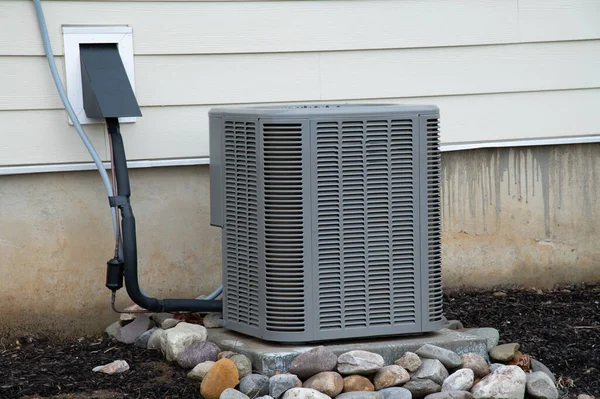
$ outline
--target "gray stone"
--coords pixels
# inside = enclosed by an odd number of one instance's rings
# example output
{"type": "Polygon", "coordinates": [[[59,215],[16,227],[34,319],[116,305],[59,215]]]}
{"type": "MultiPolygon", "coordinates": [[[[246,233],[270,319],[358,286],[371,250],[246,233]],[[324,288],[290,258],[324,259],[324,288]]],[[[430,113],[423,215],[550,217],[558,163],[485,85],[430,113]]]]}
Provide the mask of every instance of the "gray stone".
{"type": "Polygon", "coordinates": [[[160,349],[161,345],[161,339],[162,335],[164,332],[164,330],[160,328],[156,328],[150,336],[147,344],[147,348],[150,349],[160,349]]]}
{"type": "Polygon", "coordinates": [[[309,388],[314,389],[331,397],[334,397],[341,393],[344,387],[344,382],[342,377],[339,373],[332,371],[326,371],[317,374],[311,377],[302,384],[303,388],[309,388]]]}
{"type": "Polygon", "coordinates": [[[379,392],[367,391],[355,391],[353,392],[349,392],[343,393],[337,396],[336,399],[383,399],[383,395],[379,392]]]}
{"type": "Polygon", "coordinates": [[[526,374],[519,366],[501,366],[494,373],[490,374],[474,385],[471,391],[473,395],[474,399],[488,399],[492,398],[513,399],[523,399],[525,394],[526,384],[526,374]]]}
{"type": "Polygon", "coordinates": [[[445,379],[442,385],[442,392],[447,391],[467,391],[471,389],[473,385],[474,381],[474,371],[468,368],[464,368],[458,370],[445,379]]]}
{"type": "Polygon", "coordinates": [[[249,397],[243,393],[235,389],[231,388],[228,388],[223,391],[219,397],[219,399],[249,399],[249,397]]]}
{"type": "Polygon", "coordinates": [[[269,377],[259,374],[249,374],[241,379],[239,385],[239,390],[253,399],[256,396],[263,396],[268,395],[269,391],[269,377]]]}
{"type": "Polygon", "coordinates": [[[401,385],[409,381],[410,377],[409,373],[405,369],[400,366],[396,365],[391,365],[380,368],[376,373],[373,380],[374,386],[377,391],[382,389],[401,385]]]}
{"type": "Polygon", "coordinates": [[[297,356],[290,364],[288,368],[288,372],[297,375],[301,380],[305,380],[314,375],[321,372],[330,371],[334,370],[337,363],[337,356],[329,349],[323,346],[318,346],[297,356]]]}
{"type": "Polygon", "coordinates": [[[123,360],[117,360],[108,364],[100,366],[95,367],[91,370],[94,372],[99,372],[107,374],[111,374],[122,373],[129,370],[129,366],[127,362],[123,360]]]}
{"type": "Polygon", "coordinates": [[[421,360],[419,356],[413,352],[407,351],[401,358],[395,361],[395,364],[404,368],[410,372],[414,372],[419,368],[421,364],[421,360]]]}
{"type": "Polygon", "coordinates": [[[507,362],[513,359],[520,346],[518,343],[509,343],[505,344],[499,345],[493,348],[492,349],[489,354],[491,359],[500,362],[507,362]]]}
{"type": "Polygon", "coordinates": [[[149,339],[156,329],[156,327],[154,327],[149,330],[148,330],[138,337],[134,342],[134,346],[142,348],[147,348],[149,339]]]}
{"type": "Polygon", "coordinates": [[[559,394],[557,388],[552,380],[545,372],[541,371],[537,371],[527,375],[526,387],[526,391],[529,396],[538,399],[558,399],[559,394]]]}
{"type": "Polygon", "coordinates": [[[232,360],[236,367],[238,371],[239,377],[240,379],[252,373],[252,364],[250,360],[246,355],[237,354],[230,357],[230,360],[232,360]]]}
{"type": "Polygon", "coordinates": [[[145,309],[136,304],[133,305],[128,307],[124,309],[124,311],[133,312],[135,313],[124,313],[120,314],[120,320],[124,322],[132,320],[139,316],[141,314],[143,314],[149,316],[153,313],[147,311],[142,313],[138,313],[143,311],[147,309],[145,309]]]}
{"type": "Polygon", "coordinates": [[[174,314],[168,313],[155,313],[150,316],[153,321],[159,326],[161,326],[162,322],[167,319],[171,319],[174,318],[174,314]]]}
{"type": "Polygon", "coordinates": [[[392,387],[390,388],[386,388],[379,391],[378,392],[383,395],[384,399],[412,399],[412,395],[411,392],[404,388],[398,387],[392,387]]]}
{"type": "Polygon", "coordinates": [[[161,321],[163,322],[159,326],[165,330],[170,329],[178,325],[178,324],[182,321],[171,318],[161,321]]]}
{"type": "Polygon", "coordinates": [[[466,391],[444,391],[442,392],[434,393],[426,396],[425,399],[473,399],[473,396],[470,392],[466,391]]]}
{"type": "Polygon", "coordinates": [[[134,343],[137,338],[149,329],[151,325],[151,321],[148,316],[144,315],[139,315],[130,323],[121,328],[115,335],[115,339],[121,342],[128,344],[134,343]]]}
{"type": "Polygon", "coordinates": [[[455,368],[460,367],[461,363],[460,356],[453,351],[429,344],[425,344],[416,351],[416,354],[422,358],[435,359],[439,360],[445,367],[450,368],[455,368]]]}
{"type": "Polygon", "coordinates": [[[289,390],[284,393],[282,399],[331,399],[330,397],[320,392],[313,389],[296,387],[289,390]]]}
{"type": "Polygon", "coordinates": [[[183,322],[172,328],[165,330],[161,337],[161,350],[168,362],[175,361],[180,354],[190,345],[196,342],[201,342],[206,340],[207,333],[205,327],[195,324],[183,322]]]}
{"type": "Polygon", "coordinates": [[[354,350],[341,354],[338,358],[337,370],[343,375],[356,374],[366,375],[374,373],[385,364],[383,357],[380,355],[375,353],[362,350],[354,350]]]}
{"type": "Polygon", "coordinates": [[[418,399],[423,398],[428,395],[437,392],[441,391],[441,386],[435,382],[429,379],[414,379],[406,383],[403,387],[411,392],[413,398],[418,399]]]}
{"type": "Polygon", "coordinates": [[[208,361],[216,361],[218,353],[220,353],[220,348],[215,344],[209,341],[202,341],[193,343],[185,348],[183,352],[180,353],[176,360],[180,367],[186,369],[190,369],[201,363],[208,361]]]}
{"type": "Polygon", "coordinates": [[[273,398],[272,397],[268,395],[263,395],[265,396],[261,396],[254,398],[257,399],[275,399],[273,398]]]}
{"type": "Polygon", "coordinates": [[[554,384],[558,383],[554,375],[544,364],[537,360],[532,358],[530,361],[532,371],[536,372],[537,371],[541,371],[545,373],[550,377],[554,384]]]}
{"type": "MultiPolygon", "coordinates": [[[[240,353],[236,352],[230,351],[223,351],[218,354],[218,360],[225,358],[230,358],[240,353]]],[[[213,342],[215,341],[210,341],[213,342]]]]}
{"type": "Polygon", "coordinates": [[[412,375],[411,379],[429,379],[437,384],[441,385],[444,381],[449,375],[447,370],[439,360],[435,359],[423,359],[421,365],[417,371],[412,375]]]}
{"type": "Polygon", "coordinates": [[[446,328],[452,330],[456,330],[463,329],[464,327],[462,323],[458,320],[449,320],[444,324],[444,328],[446,328]]]}
{"type": "Polygon", "coordinates": [[[212,367],[215,363],[214,361],[207,361],[196,365],[187,375],[188,378],[195,379],[201,381],[212,367]]]}
{"type": "Polygon", "coordinates": [[[208,313],[203,319],[203,325],[207,328],[217,328],[221,327],[220,321],[219,320],[223,317],[221,313],[208,313]]]}
{"type": "Polygon", "coordinates": [[[302,386],[300,379],[294,374],[278,374],[270,377],[269,382],[269,395],[275,399],[279,399],[285,392],[292,388],[298,388],[302,386]]]}
{"type": "Polygon", "coordinates": [[[482,328],[471,329],[463,332],[467,334],[485,338],[487,341],[487,351],[490,351],[494,347],[498,345],[499,340],[500,336],[499,331],[493,328],[486,327],[482,328]]]}
{"type": "Polygon", "coordinates": [[[121,324],[118,320],[107,327],[104,331],[104,332],[108,338],[115,338],[116,335],[121,328],[121,324]]]}
{"type": "Polygon", "coordinates": [[[460,356],[461,360],[461,368],[467,368],[473,370],[475,378],[481,378],[489,374],[490,372],[487,362],[481,355],[473,353],[468,353],[460,356]]]}
{"type": "Polygon", "coordinates": [[[579,394],[577,397],[577,399],[595,399],[595,397],[591,395],[583,394],[579,394]]]}
{"type": "Polygon", "coordinates": [[[493,363],[489,365],[490,373],[493,373],[501,367],[505,365],[504,364],[498,363],[493,363]]]}
{"type": "MultiPolygon", "coordinates": [[[[442,329],[436,332],[421,335],[385,337],[369,340],[354,340],[332,341],[325,345],[337,356],[352,350],[364,350],[382,355],[386,365],[393,364],[403,354],[407,351],[413,352],[424,344],[428,343],[451,350],[459,354],[471,352],[487,357],[487,352],[485,339],[480,337],[446,329],[442,329]]],[[[256,372],[269,376],[289,371],[288,367],[293,360],[300,354],[315,347],[314,345],[287,343],[274,343],[247,336],[224,328],[208,329],[209,340],[215,343],[224,351],[235,351],[248,356],[251,360],[256,372]]]]}

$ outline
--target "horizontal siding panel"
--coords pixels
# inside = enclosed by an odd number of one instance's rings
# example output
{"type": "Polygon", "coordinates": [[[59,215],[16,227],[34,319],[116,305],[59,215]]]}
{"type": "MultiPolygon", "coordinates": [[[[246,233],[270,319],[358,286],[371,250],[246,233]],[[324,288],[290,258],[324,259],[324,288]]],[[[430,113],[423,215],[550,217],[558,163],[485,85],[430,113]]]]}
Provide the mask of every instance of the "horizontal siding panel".
{"type": "MultiPolygon", "coordinates": [[[[600,115],[595,108],[600,102],[600,89],[522,93],[511,93],[476,95],[412,98],[363,101],[372,103],[381,102],[416,104],[435,104],[440,107],[442,120],[441,139],[443,144],[453,144],[457,143],[596,135],[600,135],[600,115]]],[[[128,159],[133,160],[203,157],[209,156],[208,133],[208,110],[213,106],[182,106],[178,107],[146,107],[142,109],[144,116],[133,124],[124,124],[122,128],[128,159]]],[[[66,125],[66,116],[62,110],[43,111],[0,111],[0,121],[5,139],[0,151],[0,166],[45,163],[82,162],[90,159],[73,128],[66,125]]],[[[103,150],[103,134],[100,125],[87,127],[88,132],[98,147],[103,150]]],[[[106,160],[106,151],[101,153],[106,160]]],[[[355,100],[349,102],[364,102],[355,100]]]]}
{"type": "MultiPolygon", "coordinates": [[[[311,51],[446,46],[518,42],[518,17],[517,0],[366,0],[359,1],[351,0],[335,1],[314,0],[310,1],[250,2],[114,2],[72,1],[43,2],[54,54],[63,54],[61,25],[131,25],[134,33],[134,46],[136,54],[189,54],[311,51]]],[[[43,55],[43,50],[32,3],[28,0],[3,1],[2,9],[3,22],[0,26],[0,55],[43,55]]]]}
{"type": "Polygon", "coordinates": [[[185,158],[207,156],[209,151],[208,118],[209,106],[188,106],[186,107],[146,107],[142,108],[143,117],[137,119],[136,123],[122,125],[122,131],[127,157],[131,160],[185,158]]]}
{"type": "MultiPolygon", "coordinates": [[[[58,110],[32,110],[30,111],[0,111],[0,130],[2,134],[2,143],[0,147],[0,166],[59,163],[90,162],[91,158],[73,126],[68,125],[66,112],[58,110]]],[[[99,124],[86,127],[87,134],[103,160],[107,158],[104,128],[99,124]]]]}
{"type": "Polygon", "coordinates": [[[470,143],[491,141],[600,135],[600,114],[597,110],[597,104],[600,104],[600,89],[591,89],[587,90],[575,90],[540,92],[461,96],[436,97],[404,100],[397,101],[406,103],[437,104],[441,111],[441,140],[443,144],[470,143]]]}
{"type": "MultiPolygon", "coordinates": [[[[600,40],[590,41],[444,48],[307,53],[218,55],[141,56],[135,58],[137,96],[141,106],[158,106],[277,102],[389,98],[528,91],[555,90],[600,87],[600,40]]],[[[62,105],[52,82],[45,57],[0,57],[0,109],[61,109],[62,105]]],[[[63,71],[62,58],[57,57],[59,71],[63,71]]]]}
{"type": "Polygon", "coordinates": [[[322,100],[359,98],[387,98],[529,91],[600,87],[600,40],[592,41],[444,48],[341,52],[323,53],[320,58],[321,62],[322,100]]]}
{"type": "MultiPolygon", "coordinates": [[[[62,103],[56,89],[45,57],[22,57],[0,56],[0,110],[54,109],[62,108],[62,103]]],[[[56,63],[63,82],[65,83],[63,58],[56,57],[56,63]]]]}
{"type": "Polygon", "coordinates": [[[576,37],[580,39],[595,39],[600,37],[600,0],[519,0],[519,21],[521,41],[539,41],[566,40],[576,37]]]}
{"type": "MultiPolygon", "coordinates": [[[[320,88],[317,53],[288,53],[280,54],[178,56],[139,56],[135,57],[136,93],[140,105],[147,106],[241,103],[284,101],[300,101],[320,98],[320,88]]],[[[0,110],[55,109],[59,109],[63,107],[51,77],[45,57],[6,57],[0,57],[0,110]]],[[[64,64],[63,57],[56,57],[58,70],[64,83],[64,64]]]]}
{"type": "MultiPolygon", "coordinates": [[[[596,0],[394,0],[331,1],[320,0],[302,1],[212,2],[142,2],[44,1],[43,5],[55,54],[63,54],[61,25],[129,25],[133,27],[136,54],[192,54],[317,51],[429,47],[594,39],[600,38],[600,3],[596,0]]],[[[3,22],[0,26],[0,55],[42,55],[43,51],[31,0],[4,0],[2,6],[3,22]]]]}
{"type": "MultiPolygon", "coordinates": [[[[84,162],[90,162],[91,158],[73,127],[68,125],[66,112],[59,110],[32,110],[28,111],[0,111],[0,129],[3,135],[3,142],[0,148],[0,166],[84,162]]],[[[207,107],[151,107],[142,109],[143,117],[137,119],[137,123],[126,123],[121,125],[126,150],[127,158],[131,160],[177,158],[204,156],[208,154],[207,107]]],[[[85,130],[103,160],[108,160],[108,155],[103,124],[84,125],[85,130]]]]}
{"type": "Polygon", "coordinates": [[[153,56],[139,56],[135,58],[136,80],[139,99],[142,105],[184,105],[240,103],[313,100],[319,98],[320,90],[318,53],[289,53],[285,54],[205,55],[153,56]]]}

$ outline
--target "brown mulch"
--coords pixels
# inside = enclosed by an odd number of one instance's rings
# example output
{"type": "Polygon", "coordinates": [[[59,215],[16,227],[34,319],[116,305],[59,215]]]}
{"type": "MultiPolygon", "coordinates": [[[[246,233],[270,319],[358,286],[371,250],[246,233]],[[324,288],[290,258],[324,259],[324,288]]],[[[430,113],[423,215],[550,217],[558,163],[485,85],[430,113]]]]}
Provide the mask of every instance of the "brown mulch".
{"type": "Polygon", "coordinates": [[[445,295],[445,314],[448,319],[458,319],[467,327],[494,327],[500,331],[500,344],[514,342],[519,343],[521,352],[530,355],[544,364],[555,374],[562,392],[566,393],[571,397],[584,393],[600,398],[600,283],[557,287],[553,290],[541,292],[534,290],[511,289],[498,291],[489,291],[473,290],[465,291],[459,290],[445,295]]]}
{"type": "MultiPolygon", "coordinates": [[[[555,290],[537,293],[533,290],[511,289],[502,291],[507,295],[495,296],[492,291],[462,290],[449,293],[445,296],[445,312],[448,319],[459,319],[468,327],[495,327],[501,332],[501,343],[520,342],[522,352],[532,356],[546,365],[556,374],[565,396],[573,397],[582,392],[600,397],[600,284],[583,285],[559,287],[555,290]]],[[[30,399],[44,397],[81,399],[88,398],[108,399],[125,398],[199,398],[199,383],[186,378],[186,371],[166,364],[158,351],[146,350],[100,338],[58,343],[49,341],[37,336],[29,336],[20,340],[18,347],[0,343],[0,399],[25,398],[30,399]],[[126,360],[132,368],[127,373],[110,376],[91,372],[93,367],[111,362],[116,359],[126,360]]]]}
{"type": "Polygon", "coordinates": [[[25,398],[32,399],[37,397],[114,399],[119,398],[199,398],[199,383],[186,377],[186,371],[166,364],[159,351],[146,350],[106,339],[96,339],[54,344],[46,342],[36,342],[16,348],[0,350],[0,398],[25,398]],[[121,374],[107,375],[90,371],[96,366],[109,363],[117,359],[124,359],[130,366],[130,370],[121,374]]]}

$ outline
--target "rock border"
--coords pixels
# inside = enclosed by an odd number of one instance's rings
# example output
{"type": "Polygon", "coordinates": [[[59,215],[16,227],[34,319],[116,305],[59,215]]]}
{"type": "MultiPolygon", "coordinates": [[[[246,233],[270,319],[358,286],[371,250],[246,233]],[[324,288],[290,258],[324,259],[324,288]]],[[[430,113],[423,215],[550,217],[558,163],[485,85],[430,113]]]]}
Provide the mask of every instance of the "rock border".
{"type": "MultiPolygon", "coordinates": [[[[135,313],[121,315],[120,320],[107,327],[104,334],[121,342],[153,350],[160,350],[167,361],[189,370],[188,377],[200,381],[200,394],[206,399],[439,399],[483,399],[499,397],[510,399],[559,399],[555,376],[542,363],[521,352],[519,343],[499,344],[499,331],[493,328],[465,329],[459,320],[446,321],[446,326],[461,332],[486,338],[489,360],[475,353],[458,354],[450,350],[429,344],[424,345],[414,352],[397,353],[397,361],[387,365],[379,354],[361,350],[352,350],[337,356],[325,346],[318,346],[297,356],[286,369],[271,377],[252,372],[252,364],[247,356],[230,351],[223,351],[214,343],[207,340],[207,328],[219,328],[220,313],[213,313],[188,323],[171,314],[161,313],[135,313]],[[197,324],[197,320],[203,320],[205,325],[197,324]]],[[[115,368],[116,372],[127,372],[127,367],[115,368]]],[[[134,306],[126,310],[144,311],[134,306]]],[[[111,369],[105,367],[103,371],[111,375],[111,369]]]]}

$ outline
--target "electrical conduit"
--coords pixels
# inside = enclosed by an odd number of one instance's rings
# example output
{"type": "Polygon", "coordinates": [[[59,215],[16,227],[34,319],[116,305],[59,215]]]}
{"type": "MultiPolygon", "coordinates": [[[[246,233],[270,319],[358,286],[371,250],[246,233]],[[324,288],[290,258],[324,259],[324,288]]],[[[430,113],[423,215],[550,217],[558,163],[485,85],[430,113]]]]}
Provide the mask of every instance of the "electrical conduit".
{"type": "MultiPolygon", "coordinates": [[[[198,312],[221,311],[223,302],[215,300],[222,292],[222,286],[201,300],[193,299],[166,299],[160,300],[150,297],[140,288],[137,273],[137,251],[135,227],[135,220],[129,200],[130,191],[124,147],[118,126],[118,119],[110,131],[115,159],[115,171],[117,175],[117,185],[120,196],[127,196],[127,203],[119,207],[123,217],[122,223],[123,237],[123,255],[126,267],[124,271],[127,290],[132,300],[143,308],[152,311],[191,311],[198,312]]],[[[62,102],[78,134],[92,158],[99,172],[109,199],[115,195],[108,175],[97,152],[82,127],[74,111],[66,93],[57,69],[49,38],[46,22],[40,0],[33,0],[44,49],[52,77],[62,102]]],[[[111,207],[112,221],[115,238],[120,241],[120,236],[117,221],[116,207],[111,207]]]]}

